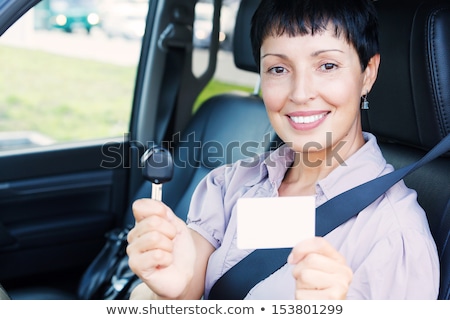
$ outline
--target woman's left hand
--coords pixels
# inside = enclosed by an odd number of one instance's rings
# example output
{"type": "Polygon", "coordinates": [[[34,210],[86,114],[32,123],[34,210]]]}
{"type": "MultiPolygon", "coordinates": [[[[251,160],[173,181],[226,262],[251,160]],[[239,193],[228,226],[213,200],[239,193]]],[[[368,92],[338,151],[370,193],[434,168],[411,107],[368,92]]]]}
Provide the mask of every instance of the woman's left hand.
{"type": "Polygon", "coordinates": [[[293,275],[296,281],[295,292],[295,298],[301,300],[345,299],[353,276],[352,270],[347,265],[345,259],[328,241],[321,237],[315,237],[301,242],[294,247],[288,259],[288,263],[293,264],[293,275]]]}

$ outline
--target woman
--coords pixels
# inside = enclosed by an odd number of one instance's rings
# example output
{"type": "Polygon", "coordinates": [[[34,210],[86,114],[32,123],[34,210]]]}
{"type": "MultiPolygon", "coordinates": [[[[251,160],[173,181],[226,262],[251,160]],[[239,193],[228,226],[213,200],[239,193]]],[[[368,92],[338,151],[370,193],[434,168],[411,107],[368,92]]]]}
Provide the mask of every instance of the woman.
{"type": "MultiPolygon", "coordinates": [[[[230,167],[221,167],[211,172],[198,186],[191,203],[187,224],[177,218],[166,205],[148,199],[135,202],[133,206],[137,226],[129,233],[128,251],[130,267],[145,282],[132,293],[132,298],[196,299],[208,296],[211,287],[220,276],[250,252],[236,248],[236,200],[242,197],[274,197],[314,195],[318,206],[342,192],[393,170],[384,160],[373,135],[362,131],[360,119],[361,102],[366,107],[368,95],[376,79],[380,60],[378,49],[377,22],[375,10],[370,0],[263,0],[253,17],[251,39],[255,58],[260,70],[262,95],[272,126],[285,144],[269,155],[261,155],[257,166],[248,166],[239,161],[230,167]]],[[[423,211],[416,201],[416,194],[400,182],[355,217],[323,237],[316,237],[300,242],[293,248],[286,265],[255,286],[247,295],[247,299],[433,299],[438,296],[439,266],[436,248],[423,211]]]]}

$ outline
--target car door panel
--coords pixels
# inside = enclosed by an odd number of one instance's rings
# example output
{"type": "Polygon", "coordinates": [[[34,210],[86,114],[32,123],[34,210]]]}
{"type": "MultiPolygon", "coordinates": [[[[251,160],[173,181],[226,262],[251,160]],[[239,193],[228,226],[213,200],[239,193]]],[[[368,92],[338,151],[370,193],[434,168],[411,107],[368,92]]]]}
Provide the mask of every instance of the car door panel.
{"type": "MultiPolygon", "coordinates": [[[[105,163],[104,146],[97,144],[80,147],[55,149],[38,152],[14,154],[0,158],[0,203],[0,261],[0,280],[27,276],[41,272],[77,267],[83,268],[91,261],[104,242],[106,232],[111,229],[121,221],[127,196],[126,186],[127,166],[120,158],[121,165],[117,164],[113,167],[111,162],[105,167],[105,163]]],[[[118,150],[122,150],[122,146],[118,144],[113,146],[118,150]]]]}

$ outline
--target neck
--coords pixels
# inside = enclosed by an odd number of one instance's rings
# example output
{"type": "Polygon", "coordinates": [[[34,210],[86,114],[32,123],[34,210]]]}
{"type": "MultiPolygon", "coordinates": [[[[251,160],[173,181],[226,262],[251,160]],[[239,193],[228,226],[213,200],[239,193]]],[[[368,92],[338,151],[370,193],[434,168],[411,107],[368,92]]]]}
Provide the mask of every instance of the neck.
{"type": "Polygon", "coordinates": [[[361,138],[353,140],[350,144],[348,141],[333,145],[328,148],[314,152],[296,152],[294,162],[287,172],[278,193],[283,196],[306,195],[314,195],[316,191],[315,189],[317,182],[329,175],[334,169],[341,165],[365,143],[361,133],[361,138]]]}

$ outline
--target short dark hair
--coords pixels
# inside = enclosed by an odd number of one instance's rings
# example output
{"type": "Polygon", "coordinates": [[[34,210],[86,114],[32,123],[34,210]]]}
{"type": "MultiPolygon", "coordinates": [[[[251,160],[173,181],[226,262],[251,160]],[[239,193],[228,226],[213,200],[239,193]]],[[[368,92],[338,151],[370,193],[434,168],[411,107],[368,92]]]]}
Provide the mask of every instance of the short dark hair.
{"type": "Polygon", "coordinates": [[[260,65],[260,52],[261,46],[266,37],[286,35],[292,36],[322,33],[330,23],[334,27],[336,36],[344,36],[346,41],[354,47],[358,54],[362,70],[366,68],[370,59],[379,52],[378,31],[378,20],[376,11],[372,0],[262,0],[252,19],[251,32],[251,41],[254,58],[259,71],[260,65]]]}

